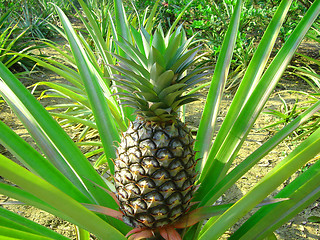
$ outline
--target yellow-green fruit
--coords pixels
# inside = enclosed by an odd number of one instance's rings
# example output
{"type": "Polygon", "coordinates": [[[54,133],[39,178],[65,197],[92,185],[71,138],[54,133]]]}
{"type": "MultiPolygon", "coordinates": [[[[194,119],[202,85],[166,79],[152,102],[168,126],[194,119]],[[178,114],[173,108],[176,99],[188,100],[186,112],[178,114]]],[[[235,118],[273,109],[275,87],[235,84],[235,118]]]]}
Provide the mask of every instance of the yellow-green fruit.
{"type": "Polygon", "coordinates": [[[137,118],[123,135],[118,150],[118,157],[115,161],[115,172],[114,176],[116,189],[121,211],[125,214],[124,219],[128,224],[134,227],[140,226],[150,228],[157,228],[173,222],[186,213],[189,207],[191,199],[195,190],[194,184],[196,176],[195,168],[196,162],[194,157],[193,144],[194,141],[190,131],[181,121],[175,120],[168,122],[150,122],[137,118]]]}

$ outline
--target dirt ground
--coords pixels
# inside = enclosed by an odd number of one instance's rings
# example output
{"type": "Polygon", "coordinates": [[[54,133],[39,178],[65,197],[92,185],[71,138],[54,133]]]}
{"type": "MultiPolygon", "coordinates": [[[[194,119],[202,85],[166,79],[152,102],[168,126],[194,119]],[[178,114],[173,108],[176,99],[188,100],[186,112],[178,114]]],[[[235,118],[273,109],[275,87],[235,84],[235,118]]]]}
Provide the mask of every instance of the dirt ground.
{"type": "MultiPolygon", "coordinates": [[[[284,141],[280,145],[264,158],[249,172],[238,181],[236,185],[223,195],[222,202],[227,203],[234,202],[240,198],[254,186],[261,178],[294,149],[297,144],[291,137],[284,141]]],[[[320,239],[320,228],[319,224],[307,222],[308,216],[320,216],[320,199],[319,199],[298,215],[276,231],[277,238],[286,240],[291,239],[306,239],[313,240],[320,239]]],[[[41,210],[35,208],[30,206],[18,205],[3,206],[9,209],[36,222],[54,230],[72,239],[75,239],[75,233],[73,225],[41,210]]],[[[305,96],[284,91],[286,90],[298,90],[306,92],[311,92],[310,86],[301,81],[297,81],[284,76],[268,102],[265,109],[271,108],[279,111],[283,106],[280,97],[286,101],[291,108],[297,99],[300,101],[306,100],[305,96]]],[[[261,114],[249,135],[234,164],[237,164],[262,144],[274,133],[275,129],[260,129],[271,123],[276,119],[269,115],[261,114]]],[[[5,103],[0,103],[0,120],[4,122],[29,142],[32,143],[32,140],[20,122],[5,103]]],[[[188,106],[187,108],[186,121],[195,129],[198,125],[205,101],[206,100],[202,99],[201,100],[188,106]]],[[[48,72],[44,72],[41,74],[37,74],[34,80],[23,82],[27,86],[40,80],[64,81],[57,76],[48,72]]],[[[218,126],[222,122],[232,98],[232,94],[227,93],[222,101],[221,109],[219,109],[218,126]]],[[[10,158],[14,158],[7,150],[0,145],[0,153],[10,158]]],[[[11,201],[6,196],[0,195],[0,202],[11,201]]],[[[77,136],[77,129],[69,130],[71,137],[77,136]]],[[[44,106],[48,105],[48,100],[42,100],[44,106]]],[[[225,235],[220,239],[227,239],[228,235],[232,230],[225,235]]],[[[201,94],[205,95],[208,89],[203,89],[201,94]]],[[[288,180],[283,185],[292,180],[295,176],[288,180]]],[[[316,45],[318,53],[320,48],[316,45]]],[[[89,149],[83,149],[84,152],[89,149]]],[[[6,180],[0,179],[1,182],[6,180]]],[[[300,174],[297,171],[296,175],[300,174]]]]}

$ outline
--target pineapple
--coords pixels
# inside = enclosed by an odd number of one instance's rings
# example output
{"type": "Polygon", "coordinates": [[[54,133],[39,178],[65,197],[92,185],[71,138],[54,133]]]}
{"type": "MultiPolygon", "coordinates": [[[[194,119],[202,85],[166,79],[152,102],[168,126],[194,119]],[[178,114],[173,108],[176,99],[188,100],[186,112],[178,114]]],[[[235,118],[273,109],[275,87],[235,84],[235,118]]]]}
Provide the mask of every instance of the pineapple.
{"type": "Polygon", "coordinates": [[[151,37],[143,28],[133,33],[135,44],[117,42],[118,46],[129,56],[125,58],[115,55],[118,60],[119,64],[113,67],[122,74],[114,76],[117,86],[125,90],[117,93],[124,104],[128,105],[136,109],[137,118],[122,135],[121,142],[117,150],[117,158],[114,162],[115,166],[114,180],[121,211],[125,214],[123,220],[132,227],[143,227],[153,229],[172,223],[188,211],[192,197],[196,188],[194,184],[197,175],[195,171],[196,160],[193,145],[194,140],[188,127],[179,120],[178,111],[181,106],[197,99],[197,94],[184,94],[188,89],[203,80],[206,74],[204,69],[195,69],[186,74],[187,68],[196,61],[195,57],[200,48],[187,49],[195,42],[193,37],[187,39],[184,31],[181,26],[173,32],[165,35],[160,26],[151,37]]]}

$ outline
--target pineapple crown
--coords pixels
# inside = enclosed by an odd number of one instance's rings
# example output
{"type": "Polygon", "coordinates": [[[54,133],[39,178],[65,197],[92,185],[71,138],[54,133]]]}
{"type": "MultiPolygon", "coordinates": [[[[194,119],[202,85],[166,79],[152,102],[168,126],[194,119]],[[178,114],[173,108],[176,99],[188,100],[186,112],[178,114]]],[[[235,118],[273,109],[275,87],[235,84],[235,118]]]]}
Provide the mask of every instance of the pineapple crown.
{"type": "Polygon", "coordinates": [[[116,93],[122,101],[121,104],[128,105],[136,109],[136,114],[146,119],[144,120],[157,122],[174,120],[177,116],[178,109],[183,105],[194,101],[198,99],[198,94],[186,94],[187,89],[204,80],[206,75],[207,68],[195,68],[187,73],[187,69],[198,60],[196,56],[201,46],[197,46],[191,49],[188,48],[196,42],[194,39],[195,35],[188,39],[181,25],[174,31],[169,30],[166,36],[160,24],[152,36],[143,27],[138,31],[132,28],[133,44],[125,40],[121,42],[116,41],[117,45],[126,53],[127,58],[114,54],[118,61],[118,65],[113,66],[121,75],[114,75],[118,87],[124,90],[120,92],[116,93]]]}

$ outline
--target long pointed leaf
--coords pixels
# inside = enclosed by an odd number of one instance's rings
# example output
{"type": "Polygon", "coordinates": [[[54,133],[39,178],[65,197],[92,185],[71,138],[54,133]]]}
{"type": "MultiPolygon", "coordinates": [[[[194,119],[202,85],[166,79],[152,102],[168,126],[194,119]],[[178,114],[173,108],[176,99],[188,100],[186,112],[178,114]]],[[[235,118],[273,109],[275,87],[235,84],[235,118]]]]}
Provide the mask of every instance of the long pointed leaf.
{"type": "Polygon", "coordinates": [[[53,239],[62,240],[67,240],[68,238],[61,235],[57,233],[52,230],[45,227],[34,222],[23,217],[4,208],[0,208],[0,224],[1,226],[4,222],[4,226],[13,228],[17,230],[28,231],[30,231],[30,233],[36,233],[49,237],[53,239]]]}
{"type": "Polygon", "coordinates": [[[159,3],[160,0],[156,0],[156,1],[153,5],[153,7],[149,16],[147,20],[147,22],[145,28],[147,32],[151,33],[153,26],[154,28],[156,18],[155,17],[159,3]]]}
{"type": "Polygon", "coordinates": [[[22,203],[33,206],[39,209],[41,209],[45,211],[63,219],[67,221],[72,222],[72,219],[62,212],[59,211],[53,207],[49,204],[43,201],[37,197],[33,195],[27,191],[24,190],[19,187],[16,187],[8,184],[0,183],[0,192],[5,195],[9,197],[17,200],[21,202],[22,203]]]}
{"type": "Polygon", "coordinates": [[[268,235],[301,211],[320,197],[320,188],[319,184],[320,180],[320,161],[318,161],[301,175],[279,192],[275,197],[287,197],[291,199],[285,203],[272,206],[265,206],[258,211],[245,223],[233,235],[230,239],[245,239],[249,236],[256,239],[262,239],[268,235]]]}
{"type": "Polygon", "coordinates": [[[73,219],[73,223],[95,234],[102,239],[125,239],[125,237],[116,229],[88,210],[78,202],[73,199],[49,183],[8,159],[1,155],[0,156],[0,175],[13,182],[25,190],[33,194],[40,199],[46,202],[61,212],[73,219]]]}
{"type": "MultiPolygon", "coordinates": [[[[18,116],[35,140],[41,149],[55,166],[71,180],[75,186],[84,193],[86,193],[86,191],[78,177],[68,165],[63,157],[57,149],[52,140],[48,140],[48,138],[56,138],[58,145],[61,141],[61,137],[66,139],[64,145],[68,145],[67,140],[68,138],[72,143],[73,147],[69,147],[68,152],[74,154],[73,156],[77,155],[74,151],[78,151],[78,149],[75,150],[73,143],[67,135],[44,109],[13,75],[13,74],[0,63],[0,91],[3,97],[8,103],[18,116]],[[50,137],[50,131],[52,135],[50,137]]],[[[81,156],[80,150],[77,154],[81,156]]]]}
{"type": "MultiPolygon", "coordinates": [[[[48,159],[85,195],[89,197],[92,202],[113,208],[117,208],[118,207],[111,197],[103,193],[100,189],[96,189],[92,184],[88,182],[85,178],[93,181],[102,186],[106,186],[104,182],[101,178],[67,134],[42,106],[10,71],[0,62],[0,91],[3,97],[23,123],[26,128],[48,159]]],[[[125,225],[119,222],[123,227],[127,228],[125,225]]]]}
{"type": "Polygon", "coordinates": [[[39,82],[35,85],[45,85],[53,89],[54,89],[63,95],[70,98],[71,99],[77,101],[87,107],[90,108],[90,105],[87,98],[82,95],[75,92],[73,88],[67,85],[59,83],[45,82],[39,82]]]}
{"type": "Polygon", "coordinates": [[[8,127],[0,121],[0,143],[4,146],[22,163],[31,171],[35,173],[54,185],[58,188],[79,201],[84,202],[88,202],[88,200],[71,182],[46,159],[39,153],[22,139],[8,127]]]}
{"type": "Polygon", "coordinates": [[[119,135],[117,130],[111,113],[106,100],[103,94],[98,80],[92,65],[88,57],[81,47],[81,44],[74,31],[69,21],[63,12],[57,6],[57,10],[68,38],[80,72],[80,74],[84,83],[91,106],[96,122],[103,145],[107,156],[109,160],[109,167],[113,173],[113,165],[111,160],[110,162],[110,158],[116,158],[115,151],[114,142],[120,141],[119,135]]]}
{"type": "Polygon", "coordinates": [[[227,77],[231,61],[232,53],[234,48],[239,26],[241,9],[242,5],[242,1],[237,1],[237,4],[235,8],[234,13],[230,22],[229,27],[227,32],[222,46],[221,52],[218,59],[213,77],[211,81],[211,85],[207,96],[207,100],[205,106],[201,119],[197,136],[197,140],[194,147],[195,151],[197,151],[196,159],[200,157],[203,159],[198,163],[197,168],[199,170],[204,168],[208,154],[208,150],[211,144],[213,136],[213,132],[219,109],[217,106],[219,106],[227,77]]]}
{"type": "Polygon", "coordinates": [[[268,194],[274,190],[283,182],[287,179],[298,169],[319,153],[320,149],[320,128],[294,150],[282,161],[263,178],[260,181],[253,189],[244,196],[222,215],[214,222],[210,223],[210,227],[201,235],[200,239],[216,239],[220,236],[239,219],[244,216],[247,212],[268,196],[268,194]]]}
{"type": "Polygon", "coordinates": [[[1,235],[0,234],[0,239],[24,239],[43,240],[51,240],[52,238],[47,237],[36,234],[30,233],[24,231],[18,230],[11,228],[0,226],[0,231],[1,235]],[[1,238],[1,236],[4,237],[5,238],[1,238]]]}
{"type": "Polygon", "coordinates": [[[229,173],[215,186],[201,199],[199,206],[210,205],[212,204],[228,189],[242,176],[260,160],[270,152],[276,146],[282,141],[291,133],[310,118],[315,113],[320,110],[320,101],[312,106],[302,114],[295,119],[278,132],[260,147],[251,154],[229,173]]]}
{"type": "Polygon", "coordinates": [[[234,123],[223,141],[221,146],[214,145],[211,150],[208,158],[216,160],[211,164],[210,164],[204,169],[208,170],[200,177],[207,183],[204,187],[199,189],[200,194],[201,193],[207,192],[209,187],[216,184],[216,182],[224,176],[239,150],[254,122],[271,93],[294,53],[307,31],[319,13],[320,9],[320,5],[315,2],[306,14],[272,62],[255,88],[236,119],[234,119],[234,123]]]}
{"type": "MultiPolygon", "coordinates": [[[[282,1],[282,2],[277,11],[266,31],[249,65],[245,75],[241,83],[233,101],[232,102],[230,108],[217,136],[214,143],[213,150],[217,152],[223,141],[230,130],[231,126],[234,124],[236,116],[238,115],[241,109],[243,104],[247,98],[248,93],[253,90],[252,83],[258,81],[264,69],[276,39],[285,16],[292,1],[282,1]]],[[[206,163],[208,153],[203,153],[204,155],[199,154],[198,158],[199,157],[204,157],[204,161],[201,165],[201,169],[203,169],[202,175],[204,175],[206,170],[203,168],[206,163]]],[[[210,154],[214,155],[213,153],[210,154]]]]}
{"type": "MultiPolygon", "coordinates": [[[[108,49],[106,42],[105,42],[97,24],[93,17],[91,12],[83,0],[79,0],[79,2],[85,14],[85,15],[89,22],[89,24],[87,24],[85,20],[81,17],[84,24],[86,24],[86,27],[95,43],[103,59],[105,64],[112,64],[114,63],[112,57],[109,52],[108,49]]],[[[108,67],[107,69],[110,77],[113,73],[113,72],[112,68],[108,67]]]]}

